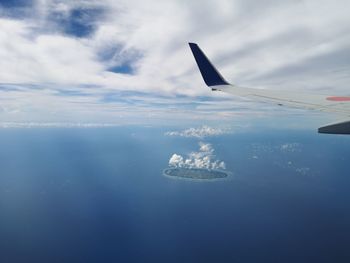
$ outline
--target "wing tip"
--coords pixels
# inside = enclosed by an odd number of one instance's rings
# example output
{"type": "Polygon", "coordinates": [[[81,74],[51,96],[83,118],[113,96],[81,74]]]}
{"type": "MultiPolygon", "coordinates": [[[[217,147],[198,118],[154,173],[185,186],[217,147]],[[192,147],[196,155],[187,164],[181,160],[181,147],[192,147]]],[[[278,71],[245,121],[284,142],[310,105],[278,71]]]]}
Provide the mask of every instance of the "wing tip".
{"type": "Polygon", "coordinates": [[[197,44],[193,42],[188,42],[189,45],[198,67],[201,73],[202,77],[204,81],[209,87],[213,86],[224,85],[230,85],[223,77],[207,57],[197,44]]]}
{"type": "Polygon", "coordinates": [[[346,122],[341,122],[324,126],[319,128],[318,131],[318,133],[327,134],[350,134],[350,121],[344,121],[346,122]]]}

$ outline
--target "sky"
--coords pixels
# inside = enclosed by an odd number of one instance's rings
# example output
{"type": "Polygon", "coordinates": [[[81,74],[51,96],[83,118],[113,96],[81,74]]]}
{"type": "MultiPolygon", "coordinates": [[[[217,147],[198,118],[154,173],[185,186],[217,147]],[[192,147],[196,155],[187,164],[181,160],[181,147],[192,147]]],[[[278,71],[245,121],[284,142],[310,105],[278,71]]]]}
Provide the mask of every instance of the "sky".
{"type": "Polygon", "coordinates": [[[291,90],[336,95],[349,95],[350,65],[350,31],[349,1],[301,0],[274,1],[270,0],[206,0],[196,1],[174,0],[165,1],[107,0],[77,0],[73,1],[41,0],[1,0],[0,5],[0,127],[73,124],[79,125],[140,124],[195,122],[202,123],[221,122],[286,114],[303,115],[303,111],[279,109],[276,114],[276,107],[254,103],[217,92],[210,92],[202,80],[188,46],[188,42],[197,42],[229,82],[242,86],[267,89],[291,90]]]}

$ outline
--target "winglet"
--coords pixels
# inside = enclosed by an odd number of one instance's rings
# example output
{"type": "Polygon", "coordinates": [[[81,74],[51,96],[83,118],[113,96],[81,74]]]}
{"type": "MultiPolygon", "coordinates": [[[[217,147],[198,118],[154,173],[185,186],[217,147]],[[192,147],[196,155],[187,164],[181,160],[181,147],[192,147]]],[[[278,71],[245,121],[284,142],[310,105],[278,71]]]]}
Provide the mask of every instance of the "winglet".
{"type": "Polygon", "coordinates": [[[197,44],[193,43],[189,43],[192,52],[197,64],[203,78],[207,86],[228,85],[230,85],[222,76],[212,64],[197,44]]]}
{"type": "Polygon", "coordinates": [[[344,121],[346,122],[342,122],[329,125],[319,128],[318,131],[319,133],[334,134],[350,134],[350,121],[344,121]]]}

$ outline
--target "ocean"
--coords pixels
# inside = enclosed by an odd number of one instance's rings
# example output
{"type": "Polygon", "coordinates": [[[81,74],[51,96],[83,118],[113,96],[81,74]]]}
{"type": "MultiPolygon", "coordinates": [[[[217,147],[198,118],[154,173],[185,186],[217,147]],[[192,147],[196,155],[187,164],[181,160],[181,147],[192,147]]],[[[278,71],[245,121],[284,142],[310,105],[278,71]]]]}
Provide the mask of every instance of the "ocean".
{"type": "Polygon", "coordinates": [[[320,135],[312,131],[267,131],[236,133],[199,139],[163,135],[170,127],[144,127],[131,126],[127,127],[92,128],[54,128],[0,129],[0,263],[31,262],[250,262],[350,262],[350,224],[350,175],[349,171],[350,151],[350,137],[344,136],[320,135]],[[162,175],[173,153],[185,155],[197,150],[199,141],[210,143],[215,150],[215,156],[226,163],[226,170],[231,173],[227,179],[208,182],[170,178],[162,175]]]}

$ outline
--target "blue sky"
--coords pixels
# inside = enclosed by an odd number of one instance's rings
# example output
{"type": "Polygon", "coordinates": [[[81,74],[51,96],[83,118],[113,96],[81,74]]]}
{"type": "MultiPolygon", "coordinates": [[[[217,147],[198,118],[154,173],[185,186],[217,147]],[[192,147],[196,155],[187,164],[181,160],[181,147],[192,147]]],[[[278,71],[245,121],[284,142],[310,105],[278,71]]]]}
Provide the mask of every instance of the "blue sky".
{"type": "MultiPolygon", "coordinates": [[[[238,85],[251,87],[349,95],[350,28],[349,1],[270,1],[247,0],[195,1],[145,1],[127,0],[117,1],[107,0],[103,1],[9,0],[0,2],[0,123],[17,122],[75,122],[114,123],[119,124],[196,122],[200,123],[237,121],[277,115],[276,108],[256,103],[248,103],[244,100],[209,91],[204,85],[187,45],[189,41],[198,42],[228,80],[238,85]]],[[[303,114],[299,111],[282,110],[287,114],[298,116],[303,114]]]]}

